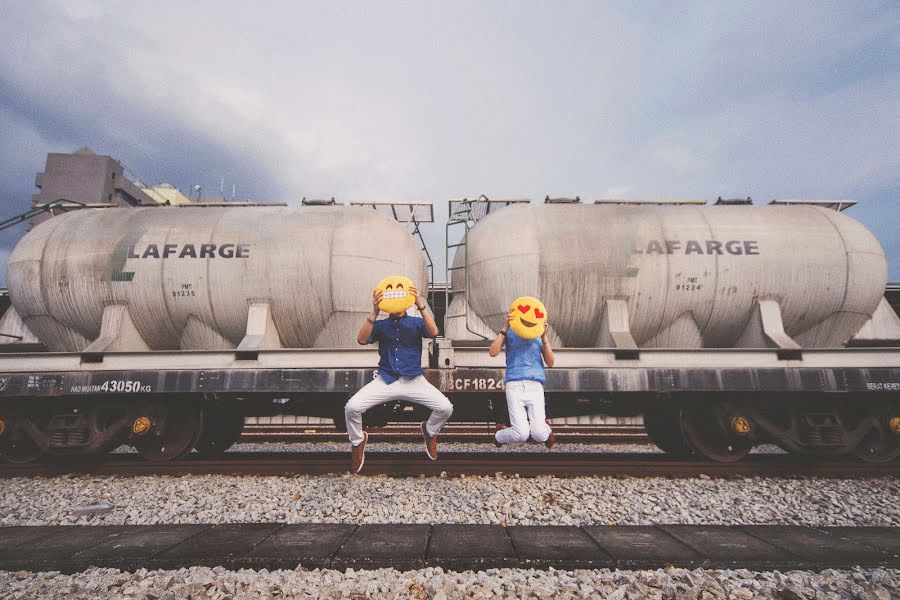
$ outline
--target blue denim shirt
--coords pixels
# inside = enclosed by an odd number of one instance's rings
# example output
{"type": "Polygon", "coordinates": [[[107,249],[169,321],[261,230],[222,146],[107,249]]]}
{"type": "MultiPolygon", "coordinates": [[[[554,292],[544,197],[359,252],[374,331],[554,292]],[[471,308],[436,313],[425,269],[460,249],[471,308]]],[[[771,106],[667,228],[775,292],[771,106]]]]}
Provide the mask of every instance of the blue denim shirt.
{"type": "Polygon", "coordinates": [[[379,376],[385,383],[390,384],[396,381],[400,376],[417,376],[423,374],[423,370],[421,366],[422,358],[422,338],[428,337],[423,318],[405,315],[399,318],[393,316],[377,321],[367,341],[370,344],[378,341],[380,358],[379,365],[379,376]]]}
{"type": "Polygon", "coordinates": [[[545,384],[545,371],[542,354],[543,340],[539,338],[529,340],[520,337],[510,328],[506,335],[506,371],[505,382],[529,380],[545,384]]]}

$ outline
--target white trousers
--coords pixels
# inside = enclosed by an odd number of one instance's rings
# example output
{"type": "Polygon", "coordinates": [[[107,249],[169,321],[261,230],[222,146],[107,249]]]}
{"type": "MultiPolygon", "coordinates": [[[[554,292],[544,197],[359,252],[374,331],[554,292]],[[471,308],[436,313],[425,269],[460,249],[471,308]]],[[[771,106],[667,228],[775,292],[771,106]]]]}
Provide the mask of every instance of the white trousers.
{"type": "Polygon", "coordinates": [[[552,430],[546,422],[544,392],[543,385],[536,381],[513,381],[506,383],[505,390],[511,426],[497,432],[495,438],[498,443],[504,444],[528,441],[529,435],[536,441],[543,443],[548,439],[552,430]]]}
{"type": "Polygon", "coordinates": [[[432,411],[426,425],[426,430],[430,436],[436,435],[451,416],[453,409],[452,403],[422,375],[414,377],[401,377],[392,384],[386,384],[377,374],[374,379],[352,396],[345,406],[345,417],[347,429],[351,443],[355,446],[363,442],[362,416],[365,411],[375,406],[394,400],[405,400],[424,406],[432,411]]]}

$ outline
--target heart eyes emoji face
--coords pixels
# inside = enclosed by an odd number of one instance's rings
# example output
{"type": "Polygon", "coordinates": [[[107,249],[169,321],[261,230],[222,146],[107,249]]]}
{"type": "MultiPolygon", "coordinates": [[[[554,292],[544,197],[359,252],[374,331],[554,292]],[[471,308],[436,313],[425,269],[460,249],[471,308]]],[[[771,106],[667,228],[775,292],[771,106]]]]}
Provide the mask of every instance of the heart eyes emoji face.
{"type": "Polygon", "coordinates": [[[536,339],[544,334],[546,327],[546,310],[541,301],[536,298],[528,296],[524,296],[516,299],[511,305],[510,309],[513,313],[513,318],[509,325],[516,334],[525,339],[536,339]]]}
{"type": "Polygon", "coordinates": [[[414,296],[407,291],[413,286],[413,282],[408,278],[404,276],[392,276],[384,279],[377,284],[376,291],[382,291],[382,299],[378,306],[383,311],[392,314],[404,312],[410,308],[415,301],[414,296]]]}

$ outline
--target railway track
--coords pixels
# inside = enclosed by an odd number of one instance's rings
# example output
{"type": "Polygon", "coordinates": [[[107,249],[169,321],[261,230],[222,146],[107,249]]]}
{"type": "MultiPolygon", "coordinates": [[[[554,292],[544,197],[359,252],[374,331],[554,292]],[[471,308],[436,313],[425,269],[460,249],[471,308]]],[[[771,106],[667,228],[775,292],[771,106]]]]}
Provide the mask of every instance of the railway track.
{"type": "MultiPolygon", "coordinates": [[[[852,478],[868,478],[900,475],[900,462],[879,465],[846,460],[823,461],[783,455],[752,455],[741,462],[729,464],[677,460],[658,454],[521,453],[442,453],[437,461],[430,461],[420,453],[390,453],[368,452],[363,475],[428,476],[492,475],[503,473],[529,477],[552,475],[561,477],[588,476],[664,477],[683,478],[703,476],[719,478],[758,476],[806,476],[852,478]]],[[[210,474],[255,475],[318,475],[347,473],[349,466],[349,453],[247,453],[231,452],[218,459],[183,458],[175,461],[158,463],[149,462],[133,454],[108,455],[103,462],[43,462],[20,465],[0,464],[0,478],[28,476],[55,476],[67,474],[118,475],[124,476],[210,474]]]]}
{"type": "MultiPolygon", "coordinates": [[[[348,440],[346,433],[336,430],[333,425],[300,425],[246,424],[242,431],[240,442],[249,443],[279,442],[284,443],[337,442],[344,443],[348,440]]],[[[554,424],[553,428],[559,440],[567,443],[590,444],[650,444],[643,425],[590,425],[554,424]]],[[[492,443],[495,430],[493,424],[470,424],[448,424],[443,429],[440,437],[441,443],[492,443]]],[[[420,442],[422,433],[417,423],[397,423],[378,428],[366,428],[370,441],[391,443],[404,442],[420,442]]]]}

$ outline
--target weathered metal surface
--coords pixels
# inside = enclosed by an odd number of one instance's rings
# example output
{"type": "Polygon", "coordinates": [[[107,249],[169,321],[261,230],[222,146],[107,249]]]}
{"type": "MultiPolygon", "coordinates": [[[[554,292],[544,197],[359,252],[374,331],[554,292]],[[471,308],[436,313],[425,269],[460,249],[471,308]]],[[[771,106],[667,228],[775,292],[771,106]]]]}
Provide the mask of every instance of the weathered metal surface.
{"type": "MultiPolygon", "coordinates": [[[[522,295],[536,295],[547,305],[553,337],[566,347],[609,346],[610,301],[625,301],[631,334],[640,348],[757,347],[770,344],[753,323],[761,301],[777,302],[786,335],[805,348],[839,347],[872,316],[882,297],[886,280],[886,261],[880,244],[864,226],[836,211],[810,206],[637,206],[568,204],[509,206],[477,222],[469,232],[466,247],[458,249],[453,274],[453,290],[467,288],[465,308],[461,292],[451,300],[450,315],[469,311],[469,327],[479,332],[498,330],[505,321],[510,300],[522,295]]],[[[473,339],[460,317],[447,322],[447,336],[456,339],[473,339]]]]}
{"type": "Polygon", "coordinates": [[[243,210],[216,208],[167,210],[159,208],[84,210],[65,214],[42,223],[21,240],[10,257],[7,278],[13,305],[29,329],[53,351],[83,351],[93,343],[109,350],[220,350],[234,348],[252,334],[264,347],[339,348],[355,346],[358,329],[370,309],[373,286],[382,277],[403,272],[425,290],[427,283],[424,259],[416,243],[402,225],[366,208],[305,206],[298,208],[266,207],[243,210]],[[248,332],[250,305],[258,307],[257,331],[248,332]]]}
{"type": "Polygon", "coordinates": [[[8,307],[0,318],[0,345],[5,344],[15,344],[22,348],[27,344],[36,344],[40,342],[36,336],[30,331],[14,308],[8,307]]]}
{"type": "MultiPolygon", "coordinates": [[[[119,353],[92,355],[70,353],[20,354],[0,355],[0,398],[115,395],[132,396],[193,392],[352,393],[373,379],[378,353],[369,349],[342,350],[270,350],[247,354],[235,351],[119,353]]],[[[796,355],[770,350],[645,350],[624,356],[613,350],[559,350],[556,367],[547,371],[546,392],[603,392],[806,391],[900,393],[900,348],[868,349],[808,350],[796,355]]],[[[502,357],[490,357],[484,348],[455,348],[454,368],[426,369],[428,379],[447,394],[502,393],[504,377],[502,357]]]]}
{"type": "MultiPolygon", "coordinates": [[[[370,347],[352,349],[319,350],[299,349],[267,350],[249,353],[230,351],[187,351],[120,353],[39,353],[0,354],[0,374],[55,372],[168,371],[177,370],[224,370],[247,371],[273,369],[299,370],[314,369],[338,370],[345,369],[376,370],[379,354],[370,347]]],[[[900,368],[900,348],[848,348],[807,350],[797,353],[765,349],[648,349],[632,352],[603,349],[558,349],[556,366],[548,374],[563,369],[662,369],[666,370],[765,369],[779,370],[793,368],[900,368]]],[[[443,365],[444,352],[453,352],[452,367],[433,370],[476,369],[503,370],[505,362],[503,356],[491,357],[484,348],[442,348],[438,363],[443,365]]],[[[423,369],[428,365],[427,357],[423,356],[423,369]]]]}
{"type": "Polygon", "coordinates": [[[885,296],[881,301],[872,316],[852,338],[851,343],[860,346],[872,346],[887,345],[900,346],[900,319],[885,296]]]}
{"type": "MultiPolygon", "coordinates": [[[[373,379],[373,369],[219,369],[204,370],[155,370],[0,373],[0,398],[46,398],[68,396],[91,398],[103,395],[137,398],[150,395],[190,393],[353,393],[373,379]]],[[[774,369],[750,367],[736,369],[599,368],[555,369],[548,373],[545,391],[590,394],[601,393],[676,392],[856,392],[897,395],[900,391],[900,368],[847,368],[831,367],[774,369]]],[[[491,393],[504,394],[504,373],[502,369],[478,368],[460,368],[449,370],[428,370],[425,375],[434,385],[450,396],[491,393]]]]}

